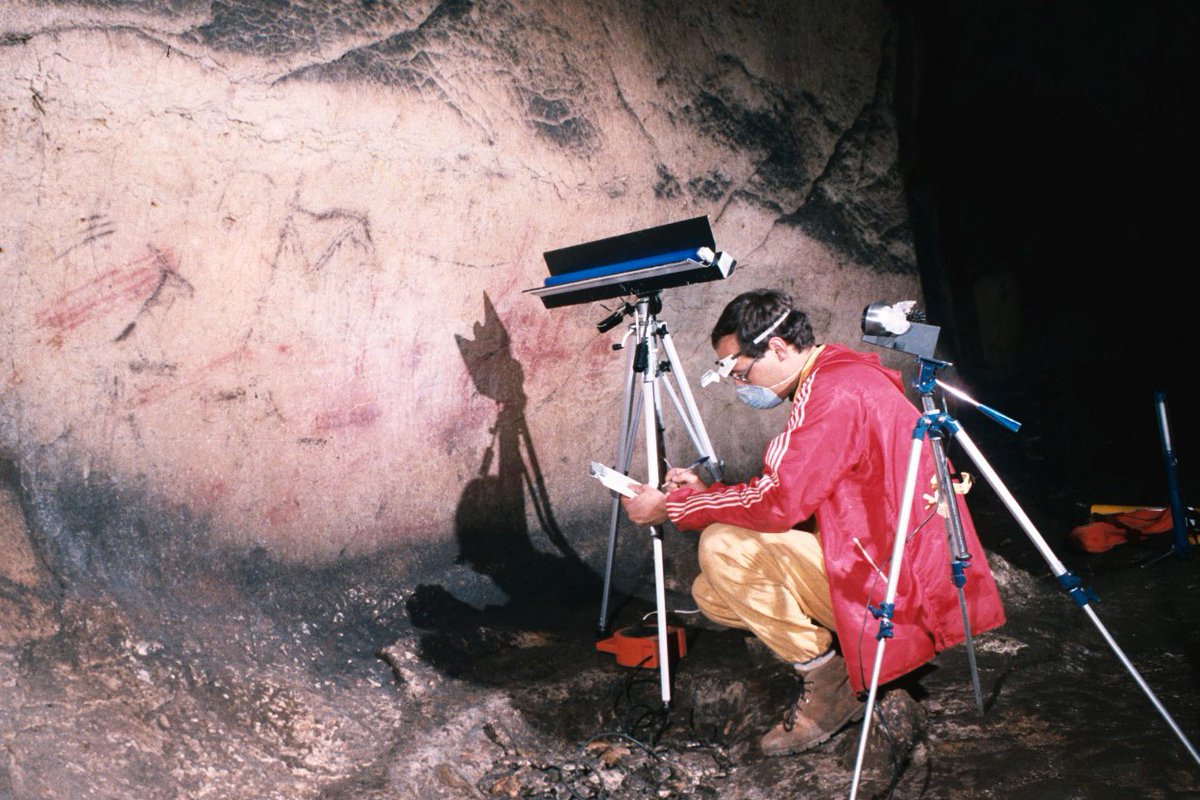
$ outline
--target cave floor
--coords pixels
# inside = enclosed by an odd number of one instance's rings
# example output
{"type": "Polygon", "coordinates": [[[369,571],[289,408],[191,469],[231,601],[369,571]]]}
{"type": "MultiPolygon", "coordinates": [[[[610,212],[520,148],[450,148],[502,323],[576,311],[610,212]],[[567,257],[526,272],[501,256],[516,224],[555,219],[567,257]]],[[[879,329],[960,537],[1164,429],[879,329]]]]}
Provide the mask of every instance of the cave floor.
{"type": "MultiPolygon", "coordinates": [[[[613,656],[594,650],[595,604],[559,608],[548,604],[474,609],[437,590],[369,598],[361,587],[343,592],[341,601],[287,614],[262,614],[262,598],[239,598],[214,584],[173,599],[170,618],[108,599],[76,597],[41,609],[25,602],[25,621],[41,613],[55,620],[52,633],[10,642],[0,650],[1,798],[133,797],[513,798],[833,797],[848,794],[859,729],[855,724],[810,754],[768,759],[757,750],[757,737],[774,723],[795,687],[788,671],[742,634],[686,622],[688,654],[674,665],[671,712],[663,715],[657,671],[617,666],[613,656]],[[356,617],[347,596],[372,609],[356,617]],[[204,614],[219,597],[222,614],[204,614]]],[[[874,734],[860,796],[910,798],[1167,798],[1200,796],[1200,771],[1085,616],[1045,577],[994,558],[1010,622],[975,641],[986,713],[976,713],[963,646],[946,651],[924,671],[885,691],[880,704],[892,741],[874,734]]],[[[1193,742],[1200,733],[1196,666],[1199,638],[1187,614],[1200,582],[1195,563],[1172,558],[1139,567],[1165,543],[1150,542],[1083,559],[1081,571],[1103,599],[1096,611],[1193,742]]],[[[643,600],[626,598],[616,608],[617,625],[635,624],[651,607],[643,600]]]]}
{"type": "MultiPolygon", "coordinates": [[[[787,669],[741,632],[691,627],[687,655],[675,666],[672,709],[663,722],[657,672],[618,667],[610,655],[593,652],[585,617],[572,626],[532,632],[515,623],[511,626],[464,623],[419,635],[420,649],[445,674],[478,690],[500,691],[522,719],[519,732],[499,733],[505,725],[492,720],[492,745],[500,751],[476,786],[484,795],[546,797],[828,797],[848,795],[860,726],[855,724],[812,753],[769,759],[758,750],[757,738],[775,722],[795,687],[787,669]],[[521,743],[522,733],[541,744],[521,743]]],[[[880,703],[890,736],[874,732],[860,797],[935,798],[1002,797],[1200,797],[1200,771],[1088,619],[1058,588],[1052,577],[1032,575],[993,556],[1009,615],[1008,625],[975,640],[986,713],[976,712],[964,646],[947,651],[920,673],[887,688],[880,703]]],[[[1185,631],[1184,609],[1200,582],[1194,564],[1171,558],[1147,567],[1138,565],[1162,551],[1162,541],[1099,556],[1088,562],[1091,583],[1104,599],[1097,613],[1179,724],[1194,738],[1200,715],[1195,669],[1197,634],[1185,631]]],[[[634,625],[651,606],[634,600],[618,614],[634,625]]]]}

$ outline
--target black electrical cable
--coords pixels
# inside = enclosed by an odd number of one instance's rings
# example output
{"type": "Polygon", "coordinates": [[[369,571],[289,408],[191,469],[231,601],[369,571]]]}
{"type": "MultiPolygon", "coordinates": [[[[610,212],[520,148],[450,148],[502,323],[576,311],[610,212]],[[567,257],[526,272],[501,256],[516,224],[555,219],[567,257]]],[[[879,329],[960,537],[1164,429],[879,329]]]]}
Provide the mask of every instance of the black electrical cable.
{"type": "Polygon", "coordinates": [[[672,722],[667,708],[640,701],[634,696],[634,688],[640,686],[657,686],[658,682],[653,677],[644,677],[649,674],[644,665],[655,656],[651,654],[642,659],[622,681],[621,689],[614,693],[613,712],[619,721],[619,729],[637,738],[647,738],[653,747],[672,722]],[[620,710],[621,699],[628,700],[629,710],[623,715],[620,710]]]}

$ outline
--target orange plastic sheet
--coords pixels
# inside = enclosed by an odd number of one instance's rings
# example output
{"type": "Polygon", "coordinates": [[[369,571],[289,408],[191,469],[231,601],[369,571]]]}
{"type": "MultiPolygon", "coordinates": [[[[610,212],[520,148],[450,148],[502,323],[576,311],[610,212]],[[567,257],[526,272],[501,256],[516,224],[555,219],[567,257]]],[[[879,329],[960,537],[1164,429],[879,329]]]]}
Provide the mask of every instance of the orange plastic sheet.
{"type": "Polygon", "coordinates": [[[1080,549],[1094,553],[1105,552],[1120,544],[1143,541],[1146,537],[1173,531],[1173,520],[1170,508],[1148,508],[1113,506],[1092,506],[1093,521],[1073,529],[1068,535],[1068,541],[1080,549]]]}

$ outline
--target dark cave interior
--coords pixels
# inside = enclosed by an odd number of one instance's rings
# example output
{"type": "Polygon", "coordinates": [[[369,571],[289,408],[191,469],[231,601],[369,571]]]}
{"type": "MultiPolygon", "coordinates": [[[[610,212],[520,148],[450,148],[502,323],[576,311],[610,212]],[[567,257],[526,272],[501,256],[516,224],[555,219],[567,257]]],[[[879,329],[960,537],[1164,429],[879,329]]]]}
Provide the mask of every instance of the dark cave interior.
{"type": "MultiPolygon", "coordinates": [[[[1022,436],[1039,442],[1049,462],[1046,479],[1069,488],[1079,502],[1163,504],[1164,474],[1153,400],[1156,390],[1165,393],[1185,488],[1195,487],[1194,453],[1200,428],[1190,411],[1192,385],[1186,364],[1191,305],[1185,285],[1193,227],[1186,189],[1200,173],[1200,159],[1190,139],[1197,123],[1193,93],[1198,64],[1194,43],[1200,12],[1193,3],[1068,2],[900,4],[903,76],[897,104],[916,239],[931,322],[940,323],[962,380],[1026,425],[1022,436]]],[[[988,425],[971,421],[974,432],[988,425]]]]}

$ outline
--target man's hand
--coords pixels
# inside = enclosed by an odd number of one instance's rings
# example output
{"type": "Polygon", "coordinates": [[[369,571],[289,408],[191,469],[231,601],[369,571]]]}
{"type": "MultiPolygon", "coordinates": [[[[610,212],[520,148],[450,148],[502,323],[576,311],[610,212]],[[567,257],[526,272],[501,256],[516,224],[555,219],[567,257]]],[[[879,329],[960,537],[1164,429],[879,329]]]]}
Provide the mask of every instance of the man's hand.
{"type": "Polygon", "coordinates": [[[695,491],[704,491],[707,487],[700,477],[690,469],[673,467],[667,471],[663,486],[664,490],[668,492],[681,488],[689,488],[695,491]]]}
{"type": "Polygon", "coordinates": [[[654,488],[644,484],[639,484],[631,488],[638,494],[632,498],[622,498],[621,502],[630,520],[639,526],[660,525],[668,519],[666,508],[666,494],[654,488]]]}

